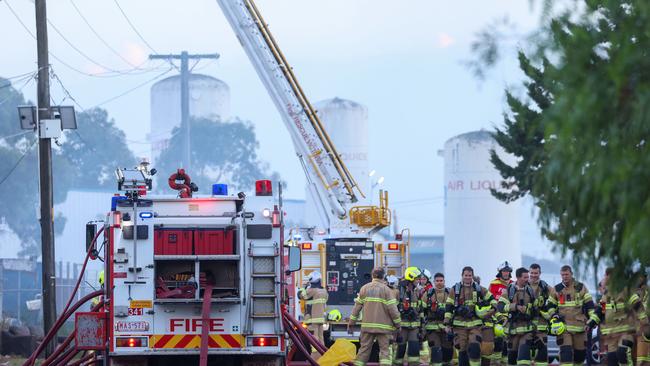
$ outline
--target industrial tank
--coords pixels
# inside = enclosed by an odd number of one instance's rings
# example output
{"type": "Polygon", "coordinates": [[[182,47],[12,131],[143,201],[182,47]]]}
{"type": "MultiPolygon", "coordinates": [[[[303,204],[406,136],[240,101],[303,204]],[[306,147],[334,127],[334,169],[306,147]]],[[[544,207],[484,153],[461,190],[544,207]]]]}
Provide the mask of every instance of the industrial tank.
{"type": "MultiPolygon", "coordinates": [[[[335,97],[336,98],[319,101],[314,104],[317,113],[340,156],[362,191],[366,196],[370,195],[368,148],[368,111],[365,106],[353,101],[335,97]]],[[[312,198],[308,188],[306,191],[307,211],[306,209],[307,222],[311,225],[316,225],[320,223],[318,214],[312,202],[312,198]]]]}
{"type": "MultiPolygon", "coordinates": [[[[152,145],[151,159],[152,163],[167,145],[174,127],[180,127],[181,115],[181,103],[180,96],[181,92],[180,75],[166,78],[152,85],[151,90],[151,115],[149,139],[152,145]]],[[[189,78],[189,110],[190,116],[194,117],[225,120],[229,117],[230,109],[230,91],[228,86],[225,82],[210,76],[199,74],[191,74],[189,78]]]]}
{"type": "Polygon", "coordinates": [[[451,283],[456,282],[460,277],[463,266],[473,266],[476,275],[480,275],[482,285],[487,286],[497,273],[497,266],[505,260],[509,261],[515,269],[521,265],[520,227],[519,222],[520,213],[518,201],[507,204],[500,201],[492,196],[490,189],[500,187],[501,177],[490,161],[490,151],[494,149],[503,160],[510,164],[514,162],[514,157],[505,153],[489,132],[482,130],[459,135],[448,140],[445,144],[442,153],[444,160],[444,183],[445,187],[444,228],[445,232],[444,253],[444,270],[451,283]]]}
{"type": "Polygon", "coordinates": [[[369,195],[369,187],[368,132],[368,111],[366,107],[356,102],[336,97],[335,98],[317,102],[314,106],[318,114],[343,161],[365,195],[369,195]]]}

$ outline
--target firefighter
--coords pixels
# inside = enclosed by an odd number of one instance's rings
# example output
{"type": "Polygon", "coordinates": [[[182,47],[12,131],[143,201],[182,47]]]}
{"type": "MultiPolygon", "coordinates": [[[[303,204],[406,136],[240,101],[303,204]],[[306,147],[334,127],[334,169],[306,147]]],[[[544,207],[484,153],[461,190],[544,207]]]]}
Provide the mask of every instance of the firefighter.
{"type": "Polygon", "coordinates": [[[400,299],[399,298],[399,291],[398,287],[399,279],[397,276],[393,275],[390,275],[386,276],[386,282],[388,287],[392,290],[391,292],[396,300],[400,299]]]}
{"type": "MultiPolygon", "coordinates": [[[[506,260],[497,267],[497,273],[494,280],[491,281],[488,288],[497,302],[501,295],[506,289],[508,285],[512,283],[512,265],[506,260]]],[[[482,350],[484,354],[484,357],[491,360],[493,365],[506,364],[508,356],[507,345],[504,337],[497,337],[491,334],[490,336],[494,338],[492,342],[493,346],[488,345],[484,345],[482,350]]]]}
{"type": "Polygon", "coordinates": [[[589,331],[598,324],[599,319],[594,310],[594,302],[591,295],[585,285],[575,280],[570,266],[564,265],[560,271],[562,282],[556,285],[554,293],[548,300],[558,309],[552,314],[550,334],[557,335],[557,343],[560,349],[560,366],[577,365],[582,365],[586,358],[586,331],[589,331]]]}
{"type": "Polygon", "coordinates": [[[397,301],[388,287],[384,282],[384,269],[378,267],[372,270],[372,281],[361,288],[355,301],[355,304],[351,314],[347,329],[349,334],[352,334],[352,327],[359,318],[363,310],[363,316],[361,322],[360,347],[354,363],[355,366],[364,366],[369,359],[374,341],[377,341],[379,348],[379,364],[385,366],[389,366],[391,362],[389,350],[389,339],[396,329],[400,329],[400,315],[396,305],[397,301]]]}
{"type": "Polygon", "coordinates": [[[397,306],[401,316],[401,330],[396,340],[398,345],[396,354],[393,362],[397,365],[402,365],[404,357],[408,350],[407,362],[410,366],[419,365],[420,340],[421,316],[421,304],[417,286],[421,273],[417,267],[408,267],[405,271],[402,279],[399,283],[399,297],[397,306]]]}
{"type": "Polygon", "coordinates": [[[482,339],[481,332],[483,324],[483,319],[490,317],[495,313],[496,301],[488,290],[473,281],[474,270],[470,266],[462,268],[462,281],[457,283],[451,289],[446,303],[444,324],[446,333],[453,337],[454,345],[459,352],[459,366],[479,366],[481,362],[481,345],[482,339]]]}
{"type": "MultiPolygon", "coordinates": [[[[391,294],[396,301],[400,300],[399,299],[399,291],[398,287],[399,279],[396,275],[386,275],[386,282],[388,286],[391,291],[391,294]]],[[[396,353],[397,345],[396,340],[398,336],[399,331],[395,331],[391,336],[389,342],[390,347],[389,348],[389,353],[391,361],[392,362],[396,353]]]]}
{"type": "Polygon", "coordinates": [[[423,297],[425,329],[427,342],[430,349],[430,359],[429,366],[435,366],[448,365],[453,357],[453,351],[451,342],[448,338],[444,330],[444,318],[446,302],[449,295],[449,289],[445,287],[445,279],[443,273],[436,273],[434,276],[434,282],[433,286],[423,297]]]}
{"type": "Polygon", "coordinates": [[[595,311],[600,316],[600,341],[607,353],[607,358],[608,366],[628,365],[632,365],[632,350],[634,342],[636,327],[636,315],[641,308],[641,299],[635,291],[631,293],[627,290],[620,291],[615,293],[610,292],[608,288],[608,281],[612,269],[608,268],[602,281],[602,288],[603,294],[595,311]]]}
{"type": "Polygon", "coordinates": [[[428,269],[424,268],[419,268],[421,275],[419,281],[418,289],[419,289],[418,297],[420,300],[421,318],[422,318],[419,337],[420,341],[420,351],[419,355],[421,360],[430,360],[430,351],[426,337],[426,331],[424,328],[425,319],[424,319],[426,307],[424,300],[425,297],[429,291],[433,287],[432,280],[432,274],[428,269]]]}
{"type": "Polygon", "coordinates": [[[650,324],[648,316],[649,310],[648,305],[648,297],[647,278],[645,274],[641,274],[638,288],[636,292],[641,300],[641,307],[637,313],[636,356],[636,362],[637,366],[650,366],[650,324]]]}
{"type": "Polygon", "coordinates": [[[325,310],[328,298],[328,293],[322,286],[322,277],[319,271],[314,271],[309,274],[307,279],[308,283],[304,287],[300,289],[298,295],[300,299],[305,300],[305,322],[308,326],[309,331],[316,336],[319,341],[324,344],[323,326],[325,322],[325,310]]]}
{"type": "MultiPolygon", "coordinates": [[[[98,275],[98,282],[101,290],[105,289],[104,288],[105,276],[105,274],[104,270],[101,270],[98,275]]],[[[103,295],[101,295],[96,297],[91,300],[91,309],[93,308],[101,302],[99,301],[103,301],[103,295]]]]}
{"type": "Polygon", "coordinates": [[[507,346],[508,352],[508,365],[531,365],[531,346],[532,346],[534,326],[532,322],[535,304],[535,300],[534,290],[528,285],[529,277],[529,270],[523,267],[516,269],[516,282],[509,285],[499,298],[498,311],[507,315],[505,327],[508,338],[507,346]]]}
{"type": "Polygon", "coordinates": [[[533,317],[533,322],[535,329],[533,336],[533,344],[534,362],[536,366],[548,366],[548,350],[547,346],[548,342],[548,322],[554,307],[548,301],[554,290],[554,288],[550,286],[544,281],[540,279],[541,273],[541,265],[534,263],[529,266],[529,286],[533,289],[536,300],[533,317]]]}

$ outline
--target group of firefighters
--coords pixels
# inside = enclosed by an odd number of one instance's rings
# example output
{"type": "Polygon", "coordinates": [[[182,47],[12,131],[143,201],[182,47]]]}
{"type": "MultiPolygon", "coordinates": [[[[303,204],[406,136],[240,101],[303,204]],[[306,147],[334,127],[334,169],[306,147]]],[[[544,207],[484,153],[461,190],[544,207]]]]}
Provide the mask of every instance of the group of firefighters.
{"type": "MultiPolygon", "coordinates": [[[[609,269],[601,283],[601,297],[596,303],[586,286],[574,278],[571,267],[565,264],[560,271],[562,282],[552,287],[541,279],[541,267],[537,264],[516,269],[514,279],[512,266],[506,261],[498,267],[496,278],[485,289],[470,266],[462,268],[461,281],[447,288],[443,273],[431,274],[429,270],[410,267],[405,270],[402,278],[386,274],[383,268],[373,268],[371,282],[361,287],[348,322],[348,331],[351,335],[353,326],[359,322],[361,329],[359,350],[354,362],[355,366],[363,366],[368,362],[374,342],[379,346],[379,365],[419,365],[424,341],[428,344],[430,366],[450,365],[456,352],[459,366],[548,365],[548,335],[555,336],[559,351],[560,366],[578,366],[585,363],[587,336],[595,327],[599,327],[601,350],[606,351],[607,366],[631,366],[635,360],[638,366],[650,366],[650,327],[646,305],[648,293],[645,283],[613,294],[607,291],[609,269]]],[[[323,324],[328,321],[341,321],[341,314],[336,309],[326,313],[327,291],[322,288],[320,272],[313,272],[309,277],[309,286],[299,290],[299,296],[306,304],[305,322],[318,339],[323,343],[323,324]]]]}

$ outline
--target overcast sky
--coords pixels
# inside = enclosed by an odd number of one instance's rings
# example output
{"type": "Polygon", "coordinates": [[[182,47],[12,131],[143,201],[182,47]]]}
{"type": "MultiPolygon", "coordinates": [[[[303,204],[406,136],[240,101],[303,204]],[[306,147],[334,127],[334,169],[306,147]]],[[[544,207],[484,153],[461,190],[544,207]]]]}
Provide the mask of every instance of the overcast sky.
{"type": "MultiPolygon", "coordinates": [[[[442,234],[443,160],[436,154],[446,140],[455,135],[500,124],[504,87],[520,78],[514,61],[503,61],[484,83],[478,83],[461,63],[470,57],[470,44],[476,32],[493,20],[507,15],[524,31],[534,26],[536,18],[529,2],[524,0],[452,1],[323,0],[319,1],[259,0],[258,5],[308,96],[313,102],[337,96],[353,100],[368,106],[370,131],[369,142],[370,166],[385,178],[384,188],[388,189],[403,226],[409,226],[417,233],[442,234]]],[[[149,45],[145,44],[129,26],[114,0],[49,0],[48,19],[84,56],[70,46],[50,26],[49,35],[51,53],[78,71],[73,70],[56,59],[50,58],[54,71],[71,94],[84,109],[101,104],[126,133],[132,150],[139,156],[148,155],[147,134],[149,130],[149,82],[170,68],[163,62],[146,62],[150,53],[177,53],[184,50],[194,53],[221,53],[220,61],[197,65],[201,72],[224,80],[231,88],[231,114],[253,122],[260,142],[260,154],[289,184],[287,197],[304,198],[304,176],[280,117],[222,14],[215,0],[118,0],[121,7],[149,45]],[[114,77],[93,77],[86,75],[111,70],[124,70],[143,63],[155,69],[143,74],[131,73],[114,77]],[[97,38],[75,9],[73,3],[106,42],[119,56],[97,38]],[[140,85],[136,90],[117,97],[140,85]]],[[[0,75],[7,77],[36,70],[35,41],[10,12],[9,5],[30,30],[34,33],[34,3],[27,0],[2,0],[0,4],[0,75]]],[[[60,103],[66,95],[56,81],[52,83],[53,102],[60,103]]],[[[29,99],[35,100],[35,85],[31,82],[23,90],[29,99]]],[[[175,75],[173,70],[163,76],[175,75]]]]}

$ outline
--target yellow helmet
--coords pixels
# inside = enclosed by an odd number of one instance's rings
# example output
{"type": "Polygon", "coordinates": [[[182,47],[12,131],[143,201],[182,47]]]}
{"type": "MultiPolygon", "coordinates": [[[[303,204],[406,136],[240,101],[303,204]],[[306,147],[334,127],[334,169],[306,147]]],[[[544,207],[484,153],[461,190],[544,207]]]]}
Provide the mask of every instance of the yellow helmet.
{"type": "Polygon", "coordinates": [[[475,308],[475,312],[478,317],[482,319],[483,318],[484,318],[491,309],[492,308],[490,305],[482,306],[476,305],[475,308]]]}
{"type": "Polygon", "coordinates": [[[421,271],[416,267],[409,267],[405,270],[404,274],[404,278],[408,281],[413,281],[421,275],[421,271]]]}
{"type": "Polygon", "coordinates": [[[104,286],[105,278],[105,274],[104,270],[99,271],[98,280],[100,286],[104,286]]]}
{"type": "Polygon", "coordinates": [[[341,320],[342,319],[342,315],[340,311],[337,309],[332,309],[327,315],[327,320],[330,321],[337,322],[341,320]]]}
{"type": "Polygon", "coordinates": [[[497,337],[505,337],[505,329],[503,325],[499,323],[496,323],[494,326],[494,335],[497,337]]]}
{"type": "Polygon", "coordinates": [[[560,335],[564,333],[566,329],[566,326],[564,322],[557,318],[553,318],[550,322],[550,333],[553,335],[560,335]]]}

